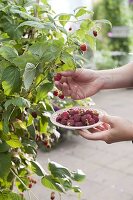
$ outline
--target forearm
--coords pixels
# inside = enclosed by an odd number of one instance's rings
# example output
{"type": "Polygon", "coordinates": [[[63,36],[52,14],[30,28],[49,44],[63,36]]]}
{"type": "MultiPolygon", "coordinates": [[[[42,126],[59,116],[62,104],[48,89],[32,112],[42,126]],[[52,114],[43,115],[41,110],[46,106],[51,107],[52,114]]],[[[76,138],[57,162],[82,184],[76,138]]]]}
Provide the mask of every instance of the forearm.
{"type": "Polygon", "coordinates": [[[103,85],[102,89],[110,89],[121,88],[132,87],[133,85],[133,63],[130,63],[128,64],[118,68],[108,70],[104,70],[98,71],[98,74],[100,75],[102,82],[103,80],[103,85]]]}

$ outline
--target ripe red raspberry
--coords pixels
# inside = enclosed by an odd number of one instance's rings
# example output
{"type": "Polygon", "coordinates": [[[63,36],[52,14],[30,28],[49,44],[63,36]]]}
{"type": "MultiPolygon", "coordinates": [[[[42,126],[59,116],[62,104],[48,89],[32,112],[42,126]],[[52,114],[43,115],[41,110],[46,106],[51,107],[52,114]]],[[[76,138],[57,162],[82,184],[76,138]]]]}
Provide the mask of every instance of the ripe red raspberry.
{"type": "Polygon", "coordinates": [[[97,37],[97,31],[93,31],[94,38],[95,37],[97,37]]]}
{"type": "Polygon", "coordinates": [[[58,96],[58,91],[54,91],[53,94],[54,96],[58,96]]]}
{"type": "Polygon", "coordinates": [[[69,117],[69,113],[68,112],[64,112],[61,114],[61,118],[68,119],[69,117]]]}
{"type": "Polygon", "coordinates": [[[62,77],[63,76],[59,73],[57,73],[54,77],[54,81],[60,81],[62,77]]]}
{"type": "Polygon", "coordinates": [[[75,122],[75,126],[83,126],[82,122],[75,122]]]}
{"type": "Polygon", "coordinates": [[[72,29],[72,27],[69,27],[69,31],[73,30],[72,29]]]}
{"type": "Polygon", "coordinates": [[[95,124],[95,120],[93,119],[92,119],[88,121],[88,124],[91,125],[95,124]]]}
{"type": "Polygon", "coordinates": [[[31,188],[32,188],[32,184],[30,183],[28,187],[31,188]]]}
{"type": "Polygon", "coordinates": [[[31,115],[34,117],[32,118],[37,118],[37,113],[36,112],[32,112],[31,115]]]}
{"type": "Polygon", "coordinates": [[[86,44],[81,44],[80,47],[81,52],[82,51],[86,51],[87,49],[87,48],[86,44]]]}
{"type": "Polygon", "coordinates": [[[74,126],[74,120],[73,119],[69,119],[67,122],[67,125],[70,126],[74,126]]]}
{"type": "Polygon", "coordinates": [[[57,116],[56,121],[57,122],[61,122],[61,118],[62,120],[61,116],[57,116]]]}
{"type": "Polygon", "coordinates": [[[75,114],[73,117],[73,118],[75,122],[79,122],[81,118],[79,114],[75,114]]]}
{"type": "Polygon", "coordinates": [[[99,120],[98,116],[94,115],[93,118],[95,121],[96,124],[99,120]]]}
{"type": "Polygon", "coordinates": [[[67,119],[62,119],[60,123],[64,125],[67,125],[67,119]]]}
{"type": "Polygon", "coordinates": [[[59,97],[60,99],[64,99],[64,94],[60,94],[59,97]]]}

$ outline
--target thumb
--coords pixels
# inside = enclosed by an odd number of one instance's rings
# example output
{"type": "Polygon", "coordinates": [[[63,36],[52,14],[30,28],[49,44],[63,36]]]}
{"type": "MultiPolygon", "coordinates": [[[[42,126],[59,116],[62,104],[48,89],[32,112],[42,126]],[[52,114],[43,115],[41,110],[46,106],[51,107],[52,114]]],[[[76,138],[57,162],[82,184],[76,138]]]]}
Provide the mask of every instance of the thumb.
{"type": "Polygon", "coordinates": [[[105,123],[109,124],[111,127],[112,128],[113,128],[115,120],[115,116],[105,115],[104,115],[100,117],[100,120],[105,123]]]}

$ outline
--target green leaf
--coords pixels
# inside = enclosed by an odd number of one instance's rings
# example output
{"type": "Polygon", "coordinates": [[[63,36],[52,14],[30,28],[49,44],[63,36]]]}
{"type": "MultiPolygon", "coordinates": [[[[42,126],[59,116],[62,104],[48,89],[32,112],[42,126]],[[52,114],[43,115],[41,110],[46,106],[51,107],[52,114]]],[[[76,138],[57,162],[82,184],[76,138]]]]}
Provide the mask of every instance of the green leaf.
{"type": "Polygon", "coordinates": [[[0,178],[4,178],[7,177],[8,173],[9,175],[11,164],[11,154],[9,153],[0,153],[0,178]]]}
{"type": "Polygon", "coordinates": [[[52,190],[54,190],[60,192],[64,192],[64,189],[61,184],[54,179],[51,175],[48,175],[44,176],[41,180],[42,184],[46,187],[52,190]]]}
{"type": "Polygon", "coordinates": [[[61,60],[67,65],[68,69],[72,69],[71,70],[75,69],[75,63],[72,55],[66,52],[63,52],[61,55],[61,60]]]}
{"type": "Polygon", "coordinates": [[[9,145],[7,145],[5,141],[1,141],[0,144],[0,153],[7,152],[9,149],[9,145]]]}
{"type": "Polygon", "coordinates": [[[15,108],[9,107],[9,109],[4,111],[3,116],[2,114],[3,126],[3,133],[8,133],[9,131],[9,121],[11,116],[14,109],[15,108]]]}
{"type": "Polygon", "coordinates": [[[34,55],[33,55],[29,52],[24,53],[23,55],[16,57],[13,61],[14,64],[20,68],[24,69],[27,63],[37,64],[39,60],[38,56],[34,55]]]}
{"type": "Polygon", "coordinates": [[[30,20],[39,21],[40,21],[39,18],[34,17],[31,15],[30,15],[27,13],[17,9],[16,10],[16,6],[14,9],[13,5],[10,10],[13,14],[19,14],[22,18],[30,20]]]}
{"type": "Polygon", "coordinates": [[[59,19],[60,24],[63,26],[65,26],[68,21],[70,20],[71,16],[70,14],[60,14],[59,19]]]}
{"type": "Polygon", "coordinates": [[[43,116],[42,115],[39,121],[39,129],[40,133],[46,133],[47,131],[48,125],[48,121],[47,117],[43,116]]]}
{"type": "Polygon", "coordinates": [[[45,171],[40,164],[36,161],[31,161],[29,165],[30,170],[39,176],[45,176],[46,172],[45,171]]]}
{"type": "Polygon", "coordinates": [[[39,86],[37,90],[36,101],[37,102],[45,99],[49,91],[51,91],[53,88],[53,83],[47,82],[49,83],[44,83],[44,84],[39,86]]]}
{"type": "Polygon", "coordinates": [[[18,148],[22,146],[22,145],[17,135],[16,135],[12,133],[10,136],[10,140],[7,140],[6,143],[13,148],[18,148]]]}
{"type": "Polygon", "coordinates": [[[79,7],[74,10],[75,14],[76,12],[75,17],[79,18],[78,17],[85,15],[83,14],[89,14],[93,15],[95,13],[92,11],[90,11],[86,8],[88,7],[83,6],[85,7],[79,7]]]}
{"type": "Polygon", "coordinates": [[[89,19],[84,20],[80,25],[80,29],[83,31],[83,30],[87,31],[87,34],[89,30],[95,25],[93,21],[92,20],[88,18],[89,19]]]}
{"type": "Polygon", "coordinates": [[[85,179],[85,175],[82,170],[79,170],[78,168],[77,172],[72,172],[72,176],[73,174],[72,178],[75,182],[76,181],[80,182],[84,180],[85,179]]]}
{"type": "Polygon", "coordinates": [[[51,62],[56,59],[57,59],[57,58],[59,55],[63,47],[64,43],[64,41],[62,37],[61,39],[57,40],[55,40],[47,42],[37,42],[30,47],[29,50],[32,54],[39,56],[43,61],[44,62],[51,62]]]}
{"type": "Polygon", "coordinates": [[[6,110],[7,110],[8,106],[12,104],[13,105],[18,107],[22,110],[26,107],[30,108],[28,107],[30,107],[30,102],[26,99],[22,97],[17,97],[10,99],[6,101],[4,105],[6,110]]]}
{"type": "Polygon", "coordinates": [[[37,29],[44,29],[51,30],[49,29],[54,30],[55,28],[55,27],[52,23],[48,22],[43,23],[35,21],[28,21],[21,23],[17,28],[23,27],[24,26],[28,26],[33,27],[37,29]]]}
{"type": "Polygon", "coordinates": [[[78,186],[75,186],[71,188],[73,189],[75,193],[81,193],[82,192],[80,188],[78,186]]]}
{"type": "Polygon", "coordinates": [[[49,161],[48,166],[48,168],[51,173],[54,177],[63,178],[67,177],[71,177],[71,173],[68,169],[61,165],[55,162],[51,161],[49,161]]]}
{"type": "Polygon", "coordinates": [[[19,68],[14,66],[10,66],[4,69],[6,70],[3,71],[2,78],[2,84],[4,91],[5,94],[7,95],[11,95],[15,93],[20,92],[21,86],[22,80],[21,82],[20,72],[19,68]]]}
{"type": "Polygon", "coordinates": [[[0,55],[7,60],[11,62],[12,62],[12,60],[18,56],[18,54],[16,50],[15,49],[8,46],[4,46],[0,47],[0,55]]]}
{"type": "Polygon", "coordinates": [[[78,10],[75,16],[75,17],[79,17],[87,13],[88,12],[84,9],[82,8],[78,10]]]}
{"type": "Polygon", "coordinates": [[[112,23],[109,21],[105,19],[100,19],[102,20],[94,20],[94,23],[102,23],[110,25],[111,29],[112,27],[112,23]]]}
{"type": "Polygon", "coordinates": [[[96,39],[94,37],[87,34],[85,34],[85,39],[89,45],[91,49],[95,51],[96,49],[96,39]]]}
{"type": "Polygon", "coordinates": [[[35,77],[36,71],[36,66],[35,65],[31,63],[27,63],[25,69],[23,76],[24,80],[24,85],[27,91],[28,90],[29,90],[30,87],[35,77]]]}
{"type": "Polygon", "coordinates": [[[11,190],[2,190],[4,191],[0,191],[0,200],[26,200],[21,196],[19,196],[21,195],[16,193],[9,191],[11,190]]]}

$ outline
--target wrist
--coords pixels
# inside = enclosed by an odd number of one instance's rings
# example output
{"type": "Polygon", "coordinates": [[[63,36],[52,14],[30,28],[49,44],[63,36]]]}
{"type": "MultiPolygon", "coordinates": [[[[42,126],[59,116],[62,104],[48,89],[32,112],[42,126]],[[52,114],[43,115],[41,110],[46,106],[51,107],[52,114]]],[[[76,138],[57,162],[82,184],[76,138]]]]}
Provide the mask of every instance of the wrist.
{"type": "Polygon", "coordinates": [[[96,72],[98,77],[99,78],[101,83],[103,83],[101,85],[101,89],[112,89],[113,87],[113,71],[111,70],[100,70],[102,71],[98,71],[96,72]]]}

